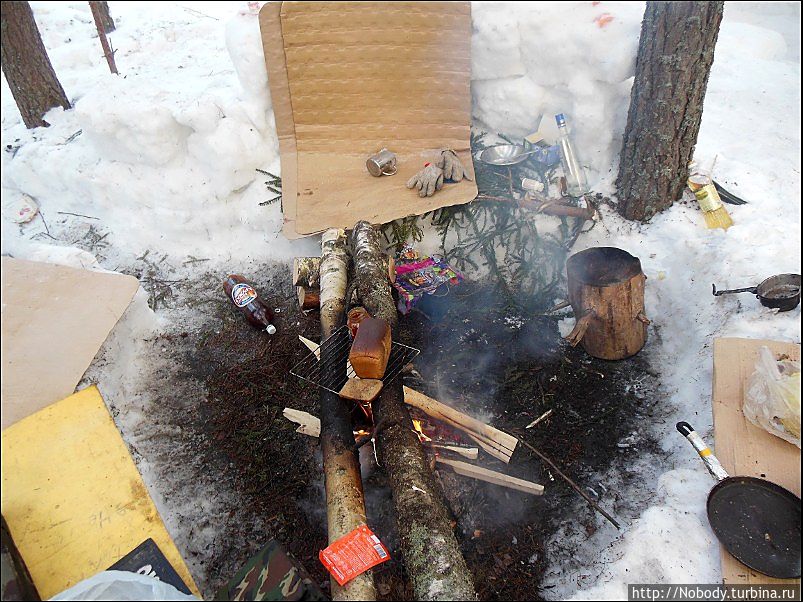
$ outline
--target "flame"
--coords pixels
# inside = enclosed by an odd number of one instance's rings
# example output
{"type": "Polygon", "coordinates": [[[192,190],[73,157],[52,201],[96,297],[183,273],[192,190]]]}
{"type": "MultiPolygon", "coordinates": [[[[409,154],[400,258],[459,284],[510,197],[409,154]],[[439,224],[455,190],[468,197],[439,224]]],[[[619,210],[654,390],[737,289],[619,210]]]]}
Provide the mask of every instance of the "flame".
{"type": "Polygon", "coordinates": [[[432,439],[425,434],[422,427],[422,421],[420,420],[412,419],[412,422],[414,429],[418,435],[419,439],[422,441],[432,441],[432,439]]]}
{"type": "Polygon", "coordinates": [[[370,435],[371,433],[372,432],[362,429],[354,431],[353,432],[354,436],[357,437],[361,436],[370,435]]]}

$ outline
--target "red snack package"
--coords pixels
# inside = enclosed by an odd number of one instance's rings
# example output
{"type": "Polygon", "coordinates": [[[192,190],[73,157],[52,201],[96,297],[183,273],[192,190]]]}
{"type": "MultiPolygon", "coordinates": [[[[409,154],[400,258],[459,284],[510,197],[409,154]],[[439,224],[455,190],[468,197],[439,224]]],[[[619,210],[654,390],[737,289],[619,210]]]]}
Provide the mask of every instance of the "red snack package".
{"type": "Polygon", "coordinates": [[[319,552],[319,559],[330,573],[341,586],[367,570],[389,559],[389,553],[379,539],[367,526],[363,525],[333,543],[325,549],[319,552]]]}

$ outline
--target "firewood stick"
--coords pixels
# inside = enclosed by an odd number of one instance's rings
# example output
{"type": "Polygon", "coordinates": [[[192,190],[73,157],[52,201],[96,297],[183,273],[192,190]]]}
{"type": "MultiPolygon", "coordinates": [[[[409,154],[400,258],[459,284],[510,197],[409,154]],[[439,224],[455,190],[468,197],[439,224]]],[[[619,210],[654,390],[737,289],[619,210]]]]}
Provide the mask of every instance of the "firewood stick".
{"type": "Polygon", "coordinates": [[[456,473],[497,485],[528,493],[532,495],[542,495],[544,490],[542,485],[507,475],[470,464],[465,462],[437,457],[436,462],[439,464],[450,466],[456,473]]]}
{"type": "Polygon", "coordinates": [[[460,425],[463,429],[471,432],[486,440],[493,441],[502,449],[509,451],[510,456],[514,452],[518,441],[515,437],[450,407],[408,387],[404,387],[405,403],[429,414],[432,411],[446,417],[460,425]]]}
{"type": "Polygon", "coordinates": [[[586,493],[570,478],[566,475],[546,456],[534,447],[522,439],[518,439],[522,444],[536,454],[540,459],[546,463],[563,479],[582,497],[598,512],[619,530],[620,526],[617,521],[586,493]]]}

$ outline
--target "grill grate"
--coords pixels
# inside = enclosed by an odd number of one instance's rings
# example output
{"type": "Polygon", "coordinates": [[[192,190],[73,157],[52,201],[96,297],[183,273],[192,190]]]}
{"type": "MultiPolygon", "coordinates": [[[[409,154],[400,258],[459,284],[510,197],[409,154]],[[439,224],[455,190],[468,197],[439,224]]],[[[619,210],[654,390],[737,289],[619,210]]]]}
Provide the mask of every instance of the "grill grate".
{"type": "MultiPolygon", "coordinates": [[[[345,324],[339,328],[291,369],[290,373],[321,388],[336,394],[340,391],[349,378],[355,378],[356,374],[348,360],[351,344],[351,340],[348,328],[345,324]]],[[[401,372],[402,368],[414,359],[421,351],[394,341],[392,345],[387,367],[382,382],[386,384],[395,378],[401,372]]]]}

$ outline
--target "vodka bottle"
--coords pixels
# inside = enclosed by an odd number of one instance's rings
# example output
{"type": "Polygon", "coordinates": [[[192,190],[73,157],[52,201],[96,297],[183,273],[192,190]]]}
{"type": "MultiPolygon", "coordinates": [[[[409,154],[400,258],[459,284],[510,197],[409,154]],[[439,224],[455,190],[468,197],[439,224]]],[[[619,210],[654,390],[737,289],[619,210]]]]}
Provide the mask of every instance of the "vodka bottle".
{"type": "Polygon", "coordinates": [[[576,155],[571,142],[566,124],[565,116],[562,113],[555,116],[556,121],[559,131],[559,136],[558,143],[560,147],[561,162],[566,180],[568,194],[573,197],[580,197],[588,191],[588,188],[584,171],[576,155]]]}

